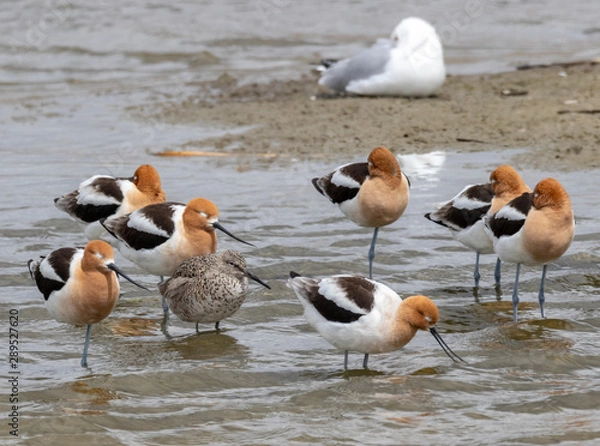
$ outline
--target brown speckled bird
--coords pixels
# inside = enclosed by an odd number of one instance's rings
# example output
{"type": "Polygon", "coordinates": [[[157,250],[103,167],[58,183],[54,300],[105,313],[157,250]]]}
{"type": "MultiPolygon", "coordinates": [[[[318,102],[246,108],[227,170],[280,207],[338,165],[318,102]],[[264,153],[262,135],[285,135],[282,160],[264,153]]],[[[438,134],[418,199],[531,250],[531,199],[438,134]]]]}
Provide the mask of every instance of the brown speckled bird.
{"type": "Polygon", "coordinates": [[[248,277],[270,289],[269,285],[264,282],[248,270],[245,259],[237,252],[229,250],[204,256],[196,256],[182,262],[170,278],[158,284],[159,291],[165,299],[171,311],[183,321],[196,323],[196,332],[200,323],[215,323],[215,329],[219,330],[219,322],[235,313],[241,306],[245,299],[248,288],[248,277]]]}

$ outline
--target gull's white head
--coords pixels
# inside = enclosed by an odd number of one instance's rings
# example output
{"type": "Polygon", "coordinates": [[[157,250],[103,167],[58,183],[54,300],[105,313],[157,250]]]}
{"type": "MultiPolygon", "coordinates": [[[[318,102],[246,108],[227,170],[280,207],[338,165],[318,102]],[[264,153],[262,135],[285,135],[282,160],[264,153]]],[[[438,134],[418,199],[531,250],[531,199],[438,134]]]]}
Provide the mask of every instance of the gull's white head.
{"type": "Polygon", "coordinates": [[[433,26],[427,22],[417,17],[409,17],[401,21],[394,29],[390,37],[394,46],[406,48],[410,53],[419,52],[434,57],[438,57],[442,55],[442,46],[439,38],[433,26]]]}

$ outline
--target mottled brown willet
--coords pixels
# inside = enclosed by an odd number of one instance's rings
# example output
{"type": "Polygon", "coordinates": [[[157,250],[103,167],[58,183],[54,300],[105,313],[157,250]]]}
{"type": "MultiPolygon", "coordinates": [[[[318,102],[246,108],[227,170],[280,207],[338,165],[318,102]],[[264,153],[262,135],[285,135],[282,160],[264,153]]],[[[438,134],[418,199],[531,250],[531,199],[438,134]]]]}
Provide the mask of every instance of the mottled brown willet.
{"type": "Polygon", "coordinates": [[[269,285],[264,282],[248,270],[245,259],[237,252],[230,250],[220,252],[204,256],[197,256],[183,261],[177,268],[172,277],[158,284],[159,290],[171,310],[175,314],[183,321],[196,323],[196,332],[200,323],[215,323],[215,329],[219,330],[219,322],[235,313],[240,307],[245,299],[248,287],[248,277],[270,289],[269,285]]]}

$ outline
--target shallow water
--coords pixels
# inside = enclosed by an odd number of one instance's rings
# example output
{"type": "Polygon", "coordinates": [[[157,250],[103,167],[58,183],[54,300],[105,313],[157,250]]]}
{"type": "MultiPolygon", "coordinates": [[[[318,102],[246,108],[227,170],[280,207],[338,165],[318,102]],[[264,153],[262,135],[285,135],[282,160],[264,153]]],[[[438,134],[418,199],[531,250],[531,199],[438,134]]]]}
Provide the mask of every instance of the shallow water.
{"type": "MultiPolygon", "coordinates": [[[[231,231],[257,245],[257,250],[220,237],[220,247],[243,251],[253,271],[272,286],[271,292],[253,285],[242,310],[222,323],[223,332],[195,334],[193,325],[173,319],[162,328],[159,296],[123,283],[123,295],[113,315],[93,329],[88,370],[78,367],[85,330],[50,320],[26,271],[25,261],[59,247],[84,243],[78,226],[52,207],[52,198],[68,190],[93,168],[84,154],[39,153],[33,156],[12,153],[11,168],[3,167],[0,187],[20,193],[2,195],[2,314],[7,322],[9,309],[19,310],[21,435],[31,444],[79,444],[84,438],[87,444],[305,444],[395,444],[408,434],[410,443],[471,444],[498,442],[537,444],[555,441],[592,442],[600,436],[597,406],[600,367],[598,291],[598,218],[593,208],[596,198],[594,184],[580,181],[580,174],[561,174],[559,178],[571,194],[578,222],[576,239],[566,255],[550,268],[547,284],[547,319],[541,321],[537,304],[538,268],[523,268],[519,324],[512,324],[510,296],[514,266],[505,266],[501,297],[493,292],[493,257],[482,257],[482,288],[476,299],[472,287],[473,254],[459,247],[444,230],[423,219],[423,214],[466,182],[483,181],[491,170],[506,159],[487,154],[436,154],[402,159],[413,184],[409,209],[399,221],[380,232],[373,276],[405,296],[417,292],[431,296],[441,310],[439,329],[447,343],[469,363],[465,365],[452,364],[429,335],[421,333],[399,352],[371,356],[369,371],[361,370],[362,355],[350,354],[350,372],[342,372],[343,357],[305,323],[300,305],[284,282],[290,270],[317,276],[346,272],[366,274],[370,231],[356,227],[314,190],[308,179],[337,165],[336,160],[284,160],[270,164],[234,159],[219,160],[142,157],[112,169],[125,175],[142,162],[152,162],[161,173],[168,198],[183,201],[195,195],[210,196],[220,207],[222,220],[231,231]],[[37,182],[30,183],[32,168],[37,182]]],[[[131,276],[151,286],[157,280],[118,256],[117,261],[131,276]]],[[[523,169],[523,177],[532,185],[548,173],[523,169]]]]}
{"type": "MultiPolygon", "coordinates": [[[[304,322],[300,305],[284,282],[290,270],[320,277],[343,272],[366,274],[370,231],[356,227],[314,190],[309,178],[327,172],[348,159],[158,158],[147,152],[231,130],[133,120],[126,107],[185,96],[194,90],[194,82],[213,79],[226,71],[243,81],[296,77],[322,56],[338,56],[353,52],[394,26],[400,16],[419,13],[441,24],[467,3],[453,1],[425,3],[423,14],[415,2],[384,2],[378,10],[368,2],[335,2],[318,9],[312,3],[261,0],[253,2],[178,2],[176,6],[103,1],[85,7],[65,2],[5,2],[0,17],[5,32],[0,37],[0,152],[3,156],[0,179],[0,311],[5,322],[4,351],[8,350],[9,310],[19,311],[19,434],[27,444],[153,445],[174,444],[487,444],[503,442],[511,444],[595,444],[600,436],[599,395],[600,348],[597,341],[600,328],[598,254],[597,171],[559,174],[518,168],[530,186],[549,174],[557,176],[571,194],[578,223],[575,240],[567,254],[549,269],[545,320],[540,320],[537,299],[540,270],[523,268],[519,324],[512,324],[510,297],[514,266],[505,266],[501,297],[493,292],[493,257],[482,257],[482,288],[476,298],[471,285],[474,255],[457,245],[443,229],[425,220],[421,215],[471,182],[484,181],[495,166],[510,159],[511,154],[440,154],[402,159],[413,184],[410,206],[402,219],[379,233],[374,275],[404,296],[418,292],[431,296],[441,310],[439,330],[448,344],[469,363],[465,365],[452,364],[429,335],[421,333],[400,352],[370,357],[370,371],[361,370],[362,355],[350,354],[350,372],[342,372],[343,357],[304,322]],[[51,321],[25,267],[26,261],[60,247],[85,243],[79,226],[53,207],[52,199],[75,188],[84,179],[99,172],[127,176],[141,163],[152,163],[160,171],[169,200],[185,201],[194,196],[208,196],[220,206],[222,222],[234,233],[258,246],[255,250],[221,236],[220,247],[242,251],[254,272],[272,285],[271,292],[253,285],[242,310],[222,324],[223,332],[195,334],[193,326],[172,318],[166,328],[161,326],[160,297],[123,283],[123,295],[113,315],[93,329],[88,370],[78,367],[85,330],[51,321]]],[[[446,53],[451,72],[495,71],[522,62],[545,62],[598,55],[597,15],[587,13],[595,2],[532,2],[485,2],[485,10],[448,44],[446,53]]],[[[135,278],[151,286],[156,279],[118,256],[118,264],[135,278]]],[[[6,380],[0,410],[8,419],[10,389],[6,380]]],[[[0,437],[7,442],[10,428],[4,422],[0,437]]],[[[9,376],[8,355],[2,370],[9,376]]]]}

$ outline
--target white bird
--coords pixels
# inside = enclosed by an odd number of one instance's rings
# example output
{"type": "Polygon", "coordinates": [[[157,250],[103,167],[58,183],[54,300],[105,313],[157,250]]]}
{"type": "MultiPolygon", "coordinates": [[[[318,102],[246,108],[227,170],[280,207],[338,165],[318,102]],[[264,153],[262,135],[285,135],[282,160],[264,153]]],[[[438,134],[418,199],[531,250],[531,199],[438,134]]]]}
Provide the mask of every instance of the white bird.
{"type": "Polygon", "coordinates": [[[331,60],[323,61],[324,69],[318,84],[328,87],[337,92],[346,92],[369,96],[396,96],[423,97],[432,95],[441,87],[445,80],[446,73],[441,42],[433,26],[420,18],[410,17],[401,21],[394,29],[389,39],[379,39],[373,46],[360,52],[353,57],[336,62],[331,60]]]}

